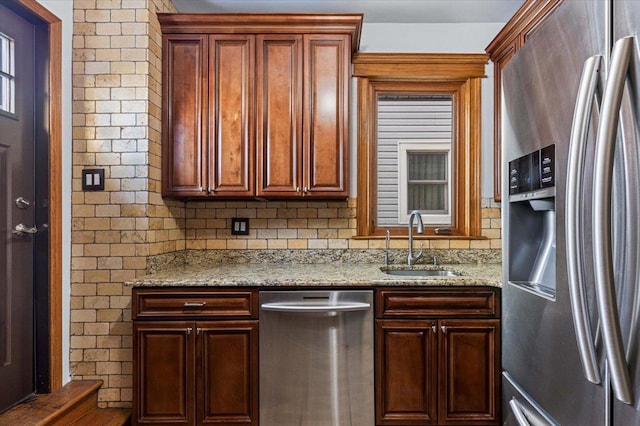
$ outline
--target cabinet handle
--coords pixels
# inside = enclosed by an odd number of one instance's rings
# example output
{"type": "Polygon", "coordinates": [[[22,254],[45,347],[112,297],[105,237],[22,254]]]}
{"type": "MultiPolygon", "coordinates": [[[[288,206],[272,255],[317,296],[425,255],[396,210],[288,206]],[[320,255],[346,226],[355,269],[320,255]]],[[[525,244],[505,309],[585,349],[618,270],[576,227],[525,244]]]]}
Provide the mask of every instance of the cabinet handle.
{"type": "Polygon", "coordinates": [[[196,330],[196,334],[199,335],[201,333],[202,329],[203,328],[197,327],[196,330]]]}
{"type": "Polygon", "coordinates": [[[206,302],[184,302],[183,307],[186,308],[201,308],[205,306],[206,306],[206,302]]]}
{"type": "Polygon", "coordinates": [[[300,187],[298,185],[295,190],[297,193],[300,193],[301,191],[300,187]]]}
{"type": "Polygon", "coordinates": [[[447,330],[447,327],[443,325],[442,327],[441,325],[441,329],[444,334],[446,334],[447,330]]]}
{"type": "Polygon", "coordinates": [[[200,189],[199,187],[200,192],[206,192],[206,189],[205,188],[201,186],[200,189]]]}
{"type": "Polygon", "coordinates": [[[192,329],[193,328],[189,327],[187,329],[187,335],[190,335],[192,331],[192,329]]]}
{"type": "Polygon", "coordinates": [[[432,329],[433,333],[436,334],[437,334],[437,327],[434,325],[433,324],[432,329]]]}
{"type": "Polygon", "coordinates": [[[308,187],[305,186],[303,189],[303,191],[305,194],[309,192],[308,187]]]}

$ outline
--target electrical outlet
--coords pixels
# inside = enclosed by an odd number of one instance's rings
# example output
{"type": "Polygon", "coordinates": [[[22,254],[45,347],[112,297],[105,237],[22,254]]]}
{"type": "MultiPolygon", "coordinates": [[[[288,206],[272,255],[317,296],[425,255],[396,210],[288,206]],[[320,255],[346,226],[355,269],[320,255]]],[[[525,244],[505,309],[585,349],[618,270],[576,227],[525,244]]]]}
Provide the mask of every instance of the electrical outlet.
{"type": "Polygon", "coordinates": [[[105,170],[103,168],[99,169],[82,169],[82,191],[99,191],[104,190],[104,174],[105,170]]]}
{"type": "Polygon", "coordinates": [[[231,235],[249,235],[249,218],[232,218],[231,225],[231,235]]]}

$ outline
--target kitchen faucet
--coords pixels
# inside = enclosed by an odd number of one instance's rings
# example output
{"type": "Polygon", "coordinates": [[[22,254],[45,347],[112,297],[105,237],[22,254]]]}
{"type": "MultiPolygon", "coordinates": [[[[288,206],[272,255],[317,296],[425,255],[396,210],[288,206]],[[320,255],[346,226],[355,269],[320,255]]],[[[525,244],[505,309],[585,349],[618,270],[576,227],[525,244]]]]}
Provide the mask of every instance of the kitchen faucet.
{"type": "Polygon", "coordinates": [[[408,253],[407,262],[409,266],[413,265],[416,261],[422,257],[423,253],[423,245],[421,242],[420,250],[414,257],[413,252],[413,224],[414,218],[417,218],[417,232],[421,235],[424,231],[424,227],[422,219],[421,214],[418,210],[415,210],[410,213],[408,225],[408,253]]]}

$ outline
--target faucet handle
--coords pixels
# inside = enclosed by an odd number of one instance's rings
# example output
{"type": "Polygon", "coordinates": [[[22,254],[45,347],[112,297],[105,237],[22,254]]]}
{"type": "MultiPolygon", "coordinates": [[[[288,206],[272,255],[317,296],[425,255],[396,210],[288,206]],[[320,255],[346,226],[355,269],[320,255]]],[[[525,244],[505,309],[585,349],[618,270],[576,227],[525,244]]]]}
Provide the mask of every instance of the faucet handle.
{"type": "Polygon", "coordinates": [[[416,256],[415,255],[416,260],[422,257],[423,255],[423,250],[424,244],[422,241],[420,244],[420,249],[416,256]]]}

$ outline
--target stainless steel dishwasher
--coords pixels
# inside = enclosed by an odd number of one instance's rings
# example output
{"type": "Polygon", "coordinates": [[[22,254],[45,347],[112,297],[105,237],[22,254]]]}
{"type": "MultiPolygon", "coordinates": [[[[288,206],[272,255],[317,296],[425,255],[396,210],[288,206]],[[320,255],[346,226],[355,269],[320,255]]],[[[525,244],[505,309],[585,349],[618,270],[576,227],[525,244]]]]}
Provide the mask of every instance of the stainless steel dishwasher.
{"type": "Polygon", "coordinates": [[[374,424],[374,385],[373,292],[368,290],[326,291],[293,290],[289,291],[261,291],[260,297],[260,426],[370,426],[374,424]]]}

